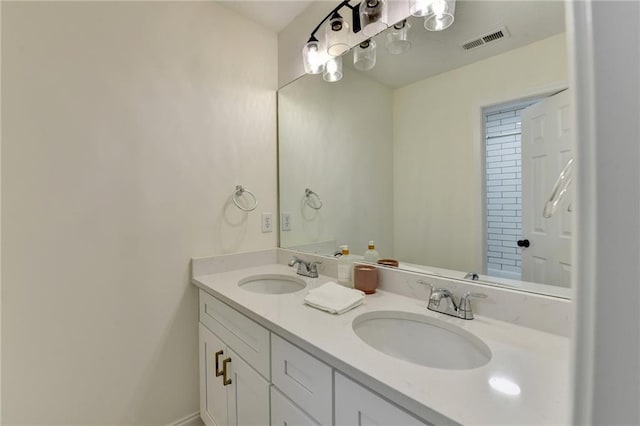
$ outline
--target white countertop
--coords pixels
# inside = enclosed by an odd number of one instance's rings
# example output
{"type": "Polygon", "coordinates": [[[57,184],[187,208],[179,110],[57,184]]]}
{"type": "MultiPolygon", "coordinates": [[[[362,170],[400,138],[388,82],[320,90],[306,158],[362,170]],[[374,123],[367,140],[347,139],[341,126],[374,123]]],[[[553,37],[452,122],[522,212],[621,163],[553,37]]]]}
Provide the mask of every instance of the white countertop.
{"type": "Polygon", "coordinates": [[[297,276],[293,269],[284,265],[272,264],[216,274],[194,277],[192,282],[203,290],[225,302],[262,325],[391,400],[431,422],[442,423],[478,424],[539,425],[546,424],[561,425],[570,423],[570,342],[567,338],[480,316],[468,321],[426,310],[426,302],[382,291],[366,296],[364,304],[342,315],[332,315],[305,305],[303,300],[309,289],[315,288],[332,278],[322,276],[314,279],[297,276]],[[391,357],[367,345],[352,330],[352,319],[363,313],[381,310],[405,311],[437,318],[465,329],[485,342],[491,350],[492,358],[484,367],[468,370],[447,370],[425,367],[391,357]],[[262,274],[283,274],[304,278],[308,288],[295,293],[276,295],[257,294],[243,290],[237,284],[242,278],[262,274]],[[494,377],[510,380],[521,388],[520,395],[507,395],[492,388],[488,381],[494,377]]]}

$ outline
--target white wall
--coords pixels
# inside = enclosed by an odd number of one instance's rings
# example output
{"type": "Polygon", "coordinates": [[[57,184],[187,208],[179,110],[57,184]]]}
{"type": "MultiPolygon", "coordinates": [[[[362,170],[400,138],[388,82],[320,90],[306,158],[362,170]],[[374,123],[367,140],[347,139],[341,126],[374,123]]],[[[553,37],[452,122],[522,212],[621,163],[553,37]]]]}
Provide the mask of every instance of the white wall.
{"type": "Polygon", "coordinates": [[[276,211],[276,126],[277,47],[276,35],[211,2],[74,2],[2,3],[2,238],[2,389],[3,424],[166,424],[198,410],[197,345],[198,312],[195,288],[189,284],[189,259],[193,257],[276,246],[276,233],[261,234],[259,211],[276,211]],[[260,210],[242,216],[228,199],[236,183],[245,184],[260,200],[260,210]]]}
{"type": "MultiPolygon", "coordinates": [[[[1,156],[2,146],[1,142],[2,140],[1,133],[2,125],[1,100],[0,103],[0,423],[2,423],[2,395],[1,391],[2,375],[2,311],[2,245],[1,243],[2,237],[1,233],[2,225],[2,209],[1,186],[2,166],[1,156]]],[[[2,6],[0,2],[0,47],[2,43],[2,6]]],[[[2,79],[2,62],[1,47],[0,50],[0,83],[2,79]]],[[[2,98],[1,83],[0,85],[0,101],[2,98]]]]}
{"type": "Polygon", "coordinates": [[[280,209],[291,214],[293,229],[281,233],[281,247],[289,247],[316,242],[331,241],[349,245],[352,253],[364,254],[368,240],[374,240],[382,256],[391,256],[392,244],[393,208],[391,203],[393,186],[392,101],[392,90],[354,71],[345,67],[345,76],[340,82],[326,83],[320,75],[304,76],[279,91],[279,103],[280,209]],[[308,186],[323,199],[323,207],[317,211],[303,205],[304,191],[308,186]]]}
{"type": "Polygon", "coordinates": [[[394,253],[397,258],[413,263],[432,265],[456,270],[481,271],[482,229],[484,223],[481,219],[483,203],[480,193],[482,179],[480,149],[481,107],[524,97],[551,85],[557,85],[567,80],[567,62],[564,33],[421,81],[394,91],[394,253]],[[455,227],[440,224],[456,223],[455,227]]]}
{"type": "Polygon", "coordinates": [[[576,129],[577,138],[576,155],[578,190],[576,194],[576,271],[572,284],[576,291],[574,388],[575,392],[573,424],[613,425],[640,425],[640,309],[640,208],[640,95],[640,3],[624,1],[585,1],[569,3],[569,28],[574,28],[572,83],[576,84],[575,99],[577,124],[576,129]]]}

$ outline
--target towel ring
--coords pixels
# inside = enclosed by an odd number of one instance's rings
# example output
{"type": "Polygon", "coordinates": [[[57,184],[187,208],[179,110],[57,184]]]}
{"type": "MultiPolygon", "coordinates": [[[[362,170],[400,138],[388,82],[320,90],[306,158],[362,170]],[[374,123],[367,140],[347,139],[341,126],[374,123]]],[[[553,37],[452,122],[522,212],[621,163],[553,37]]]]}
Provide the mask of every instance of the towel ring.
{"type": "Polygon", "coordinates": [[[305,192],[305,204],[312,208],[313,209],[318,210],[322,208],[323,204],[323,203],[321,199],[317,193],[306,187],[305,192]],[[310,199],[313,195],[317,202],[311,202],[310,199]]]}
{"type": "MultiPolygon", "coordinates": [[[[573,179],[573,164],[574,160],[570,159],[560,174],[554,185],[551,195],[545,205],[543,211],[543,218],[550,218],[556,213],[563,198],[566,194],[573,179]]],[[[571,203],[567,211],[571,211],[571,203]]]]}
{"type": "Polygon", "coordinates": [[[246,189],[241,185],[236,185],[235,191],[232,195],[233,202],[240,210],[248,212],[256,209],[258,204],[257,199],[254,194],[250,191],[246,189]],[[242,207],[239,203],[238,198],[245,193],[249,194],[253,199],[253,207],[242,207]]]}

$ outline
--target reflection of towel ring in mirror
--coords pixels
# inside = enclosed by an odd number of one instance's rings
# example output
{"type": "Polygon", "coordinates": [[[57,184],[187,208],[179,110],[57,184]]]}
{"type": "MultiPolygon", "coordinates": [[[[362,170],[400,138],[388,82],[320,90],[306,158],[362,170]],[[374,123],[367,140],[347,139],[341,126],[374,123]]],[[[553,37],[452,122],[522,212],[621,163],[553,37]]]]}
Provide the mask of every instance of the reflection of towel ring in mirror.
{"type": "Polygon", "coordinates": [[[313,209],[318,210],[322,208],[323,204],[323,203],[318,194],[306,187],[305,192],[305,204],[312,208],[313,209]],[[314,202],[309,199],[313,196],[314,197],[316,201],[314,202]]]}
{"type": "Polygon", "coordinates": [[[254,194],[250,191],[246,189],[241,185],[236,185],[236,189],[232,196],[233,201],[236,206],[241,210],[249,212],[255,210],[258,204],[257,199],[254,194]],[[253,199],[253,207],[242,207],[239,202],[238,198],[245,193],[249,194],[253,199]]]}
{"type": "MultiPolygon", "coordinates": [[[[573,164],[574,160],[570,159],[560,174],[553,187],[551,196],[545,204],[543,212],[543,217],[548,218],[552,217],[557,211],[562,200],[566,194],[573,179],[572,173],[573,171],[573,164]]],[[[572,210],[570,205],[568,211],[572,210]]]]}

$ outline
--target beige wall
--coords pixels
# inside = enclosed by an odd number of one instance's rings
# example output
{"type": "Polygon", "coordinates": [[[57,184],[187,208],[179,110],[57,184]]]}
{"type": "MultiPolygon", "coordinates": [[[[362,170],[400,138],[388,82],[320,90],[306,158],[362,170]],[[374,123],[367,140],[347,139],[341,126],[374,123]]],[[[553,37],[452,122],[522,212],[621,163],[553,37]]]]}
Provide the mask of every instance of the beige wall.
{"type": "Polygon", "coordinates": [[[281,211],[291,213],[293,230],[281,233],[281,246],[286,247],[328,241],[349,245],[353,254],[364,254],[368,240],[375,240],[381,255],[391,255],[392,246],[393,208],[391,204],[393,184],[393,155],[392,90],[346,67],[344,78],[336,83],[326,83],[320,75],[304,76],[279,91],[279,125],[280,201],[281,211]],[[319,194],[323,201],[323,207],[316,211],[302,204],[306,186],[319,194]]]}
{"type": "Polygon", "coordinates": [[[518,99],[567,82],[567,59],[564,33],[482,61],[444,73],[398,89],[394,93],[394,235],[395,255],[404,261],[467,271],[481,271],[482,232],[484,224],[482,217],[483,202],[480,193],[482,180],[480,147],[481,129],[480,112],[482,106],[518,99]],[[457,226],[441,226],[453,223],[457,226]]]}
{"type": "Polygon", "coordinates": [[[72,2],[2,3],[2,264],[2,420],[3,424],[166,424],[198,410],[196,290],[189,283],[189,257],[276,246],[276,233],[261,234],[259,211],[276,212],[276,123],[277,49],[275,32],[267,31],[212,2],[178,3],[72,2]],[[260,210],[242,216],[228,199],[236,183],[245,184],[260,200],[260,210]]]}

